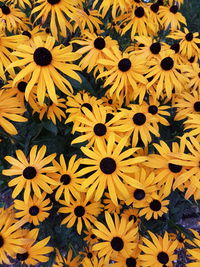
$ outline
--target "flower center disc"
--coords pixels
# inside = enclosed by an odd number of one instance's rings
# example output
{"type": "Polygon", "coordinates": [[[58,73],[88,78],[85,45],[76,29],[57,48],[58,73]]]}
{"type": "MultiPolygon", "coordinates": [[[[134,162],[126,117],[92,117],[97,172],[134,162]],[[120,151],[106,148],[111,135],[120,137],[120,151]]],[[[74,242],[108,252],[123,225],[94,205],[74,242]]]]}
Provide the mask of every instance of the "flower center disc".
{"type": "Polygon", "coordinates": [[[126,266],[129,267],[136,267],[136,263],[137,263],[135,258],[131,257],[129,258],[127,258],[126,261],[126,266]]]}
{"type": "Polygon", "coordinates": [[[182,166],[170,163],[169,162],[168,166],[171,172],[175,173],[179,173],[182,169],[182,166]]]}
{"type": "Polygon", "coordinates": [[[111,242],[111,246],[113,249],[113,250],[117,251],[121,251],[123,249],[124,245],[124,244],[123,240],[119,237],[114,237],[111,242]]]}
{"type": "Polygon", "coordinates": [[[71,177],[67,174],[63,174],[60,179],[60,182],[64,183],[62,184],[64,185],[68,185],[70,183],[71,179],[71,177]]]}
{"type": "Polygon", "coordinates": [[[106,126],[104,124],[100,123],[99,123],[95,125],[93,129],[93,130],[95,134],[95,135],[100,136],[104,136],[106,134],[107,130],[106,126]]]}
{"type": "Polygon", "coordinates": [[[150,204],[150,208],[154,211],[159,211],[161,209],[161,205],[160,201],[156,200],[153,200],[150,204]]]}
{"type": "Polygon", "coordinates": [[[200,111],[200,101],[198,101],[194,103],[194,109],[197,113],[198,112],[200,111]]]}
{"type": "Polygon", "coordinates": [[[155,13],[157,13],[159,10],[159,4],[157,3],[155,3],[151,5],[150,9],[155,13]]]}
{"type": "Polygon", "coordinates": [[[150,51],[154,54],[159,54],[159,53],[161,49],[161,44],[158,42],[153,43],[150,47],[150,51]]]}
{"type": "Polygon", "coordinates": [[[33,58],[36,64],[40,66],[47,66],[51,63],[52,59],[52,55],[50,51],[47,49],[43,47],[40,47],[36,49],[33,55],[33,58]]]}
{"type": "Polygon", "coordinates": [[[23,175],[25,179],[33,179],[36,175],[37,173],[35,168],[31,166],[27,167],[26,167],[23,172],[23,175]]]}
{"type": "Polygon", "coordinates": [[[101,171],[105,174],[112,174],[116,169],[116,163],[114,159],[107,157],[105,158],[103,158],[100,163],[100,167],[101,171]]]}
{"type": "Polygon", "coordinates": [[[178,11],[178,6],[176,5],[174,5],[170,7],[170,12],[174,14],[176,14],[178,11]]]}
{"type": "Polygon", "coordinates": [[[118,64],[118,67],[120,71],[124,72],[128,71],[131,67],[131,61],[127,58],[123,58],[125,59],[121,59],[118,64]]]}
{"type": "Polygon", "coordinates": [[[148,112],[152,114],[153,115],[157,114],[158,110],[158,107],[154,105],[150,105],[148,108],[148,112]]]}
{"type": "Polygon", "coordinates": [[[101,50],[104,48],[105,48],[106,44],[104,39],[101,37],[97,37],[99,38],[96,38],[94,42],[94,46],[96,49],[101,50]]]}
{"type": "Polygon", "coordinates": [[[192,41],[193,37],[193,33],[188,33],[187,35],[186,33],[185,39],[188,41],[192,41]]]}
{"type": "Polygon", "coordinates": [[[144,9],[142,7],[138,7],[138,9],[137,7],[134,13],[136,17],[140,18],[144,16],[144,9]]]}
{"type": "Polygon", "coordinates": [[[25,261],[29,256],[28,252],[23,253],[21,254],[22,253],[17,253],[17,255],[16,256],[19,261],[25,261]]]}
{"type": "Polygon", "coordinates": [[[78,217],[82,217],[85,213],[85,208],[82,206],[77,206],[74,210],[74,214],[78,217]]]}
{"type": "Polygon", "coordinates": [[[0,8],[2,9],[2,13],[5,15],[7,15],[11,13],[10,8],[8,6],[4,5],[0,8]]]}
{"type": "Polygon", "coordinates": [[[169,258],[168,254],[164,252],[160,252],[157,256],[158,261],[162,264],[164,264],[168,263],[169,259],[169,258]]]}
{"type": "Polygon", "coordinates": [[[145,195],[145,191],[141,189],[136,189],[133,194],[133,195],[136,200],[140,200],[144,199],[145,195]]]}
{"type": "Polygon", "coordinates": [[[47,0],[48,3],[52,5],[58,4],[61,0],[47,0]]]}
{"type": "Polygon", "coordinates": [[[22,81],[18,83],[17,87],[19,91],[24,93],[27,85],[27,83],[23,81],[22,81]]]}
{"type": "Polygon", "coordinates": [[[146,116],[142,113],[136,113],[133,117],[132,119],[135,124],[139,126],[143,125],[146,121],[146,116]]]}
{"type": "Polygon", "coordinates": [[[87,255],[87,256],[90,260],[93,256],[91,252],[88,252],[87,255]]]}
{"type": "Polygon", "coordinates": [[[172,58],[171,57],[167,57],[165,58],[161,61],[161,65],[160,63],[162,69],[167,71],[172,69],[174,65],[174,62],[172,58]]]}
{"type": "Polygon", "coordinates": [[[172,44],[170,47],[170,49],[174,50],[176,54],[177,53],[178,53],[180,49],[180,47],[179,43],[174,43],[176,44],[172,44]]]}
{"type": "Polygon", "coordinates": [[[31,208],[30,206],[29,213],[30,215],[35,216],[39,213],[39,208],[36,206],[32,206],[31,208]]]}
{"type": "Polygon", "coordinates": [[[4,243],[4,240],[2,236],[0,234],[0,248],[3,247],[4,243]]]}

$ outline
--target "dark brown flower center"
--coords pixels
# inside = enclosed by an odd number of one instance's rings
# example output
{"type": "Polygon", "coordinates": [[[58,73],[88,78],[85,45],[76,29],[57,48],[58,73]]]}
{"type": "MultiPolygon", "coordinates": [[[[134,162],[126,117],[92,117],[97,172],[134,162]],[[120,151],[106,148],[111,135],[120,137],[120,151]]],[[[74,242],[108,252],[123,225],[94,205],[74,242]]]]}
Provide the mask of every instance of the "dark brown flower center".
{"type": "Polygon", "coordinates": [[[23,31],[22,34],[23,35],[27,36],[31,39],[32,36],[30,32],[28,31],[23,31]]]}
{"type": "Polygon", "coordinates": [[[52,59],[52,55],[50,51],[44,47],[40,47],[36,49],[33,55],[33,58],[36,64],[40,66],[47,66],[51,63],[52,59]]]}
{"type": "Polygon", "coordinates": [[[95,134],[95,135],[100,136],[104,136],[106,134],[107,130],[106,126],[104,124],[100,123],[99,123],[95,125],[93,129],[93,130],[95,134]]]}
{"type": "Polygon", "coordinates": [[[198,112],[200,111],[200,101],[198,101],[194,103],[194,109],[197,113],[198,112]]]}
{"type": "Polygon", "coordinates": [[[180,44],[179,43],[175,43],[171,45],[170,48],[171,49],[175,51],[175,53],[178,53],[180,49],[180,44]]]}
{"type": "Polygon", "coordinates": [[[50,33],[50,29],[48,28],[46,28],[45,31],[48,35],[50,33]]]}
{"type": "Polygon", "coordinates": [[[158,261],[162,264],[164,264],[168,263],[169,259],[169,258],[168,254],[164,252],[160,252],[157,256],[158,261]]]}
{"type": "Polygon", "coordinates": [[[87,258],[91,259],[93,256],[94,255],[90,252],[87,253],[87,258]]]}
{"type": "Polygon", "coordinates": [[[124,244],[123,240],[119,237],[114,237],[111,241],[111,246],[113,250],[117,251],[121,251],[123,249],[124,245],[124,244]]]}
{"type": "Polygon", "coordinates": [[[145,191],[141,189],[136,189],[133,194],[134,198],[137,200],[141,200],[145,198],[145,191]]]}
{"type": "Polygon", "coordinates": [[[157,13],[159,10],[159,4],[157,3],[155,3],[151,5],[150,8],[154,13],[157,13]]]}
{"type": "Polygon", "coordinates": [[[153,200],[150,204],[150,206],[151,210],[155,211],[159,211],[161,208],[161,202],[157,200],[153,200]]]}
{"type": "Polygon", "coordinates": [[[109,104],[112,104],[113,102],[112,98],[111,100],[110,98],[108,101],[109,104]]]}
{"type": "Polygon", "coordinates": [[[152,114],[153,115],[157,114],[158,110],[158,107],[154,105],[150,105],[148,108],[148,112],[152,114]]]}
{"type": "Polygon", "coordinates": [[[100,167],[101,171],[105,174],[111,174],[115,171],[117,166],[115,160],[109,157],[105,157],[107,158],[103,158],[100,163],[100,167]]]}
{"type": "Polygon", "coordinates": [[[188,61],[191,63],[193,63],[195,59],[195,56],[192,56],[188,61]]]}
{"type": "Polygon", "coordinates": [[[16,256],[17,260],[21,261],[25,261],[29,256],[28,252],[23,253],[21,254],[22,253],[17,253],[16,256]]]}
{"type": "Polygon", "coordinates": [[[94,43],[94,47],[97,49],[101,50],[105,48],[106,44],[104,38],[100,37],[99,37],[95,39],[94,43]]]}
{"type": "Polygon", "coordinates": [[[179,173],[182,169],[182,166],[171,163],[169,163],[168,165],[168,169],[169,168],[171,172],[175,173],[179,173]]]}
{"type": "Polygon", "coordinates": [[[60,179],[60,182],[64,184],[62,185],[68,185],[71,181],[71,177],[67,174],[63,174],[60,179]]]}
{"type": "Polygon", "coordinates": [[[92,113],[93,109],[91,105],[92,104],[87,103],[85,103],[81,105],[81,111],[84,115],[84,113],[82,109],[84,107],[91,111],[92,113]]]}
{"type": "Polygon", "coordinates": [[[23,81],[22,81],[18,83],[17,87],[19,91],[24,93],[27,85],[27,83],[23,81]]]}
{"type": "Polygon", "coordinates": [[[52,5],[58,4],[61,0],[47,0],[48,3],[52,5]]]}
{"type": "Polygon", "coordinates": [[[91,236],[92,239],[95,239],[96,237],[95,233],[94,235],[93,233],[91,236]]]}
{"type": "Polygon", "coordinates": [[[178,11],[178,6],[176,5],[174,5],[170,7],[170,12],[174,14],[176,14],[178,11]]]}
{"type": "Polygon", "coordinates": [[[7,15],[11,13],[10,8],[8,6],[4,5],[0,8],[2,9],[2,13],[5,15],[7,15]]]}
{"type": "Polygon", "coordinates": [[[38,215],[39,211],[39,208],[38,207],[34,205],[35,206],[30,207],[29,212],[29,213],[31,216],[35,216],[38,215]]]}
{"type": "Polygon", "coordinates": [[[167,71],[172,69],[174,65],[174,62],[172,58],[171,57],[167,57],[162,60],[160,65],[162,69],[167,71]]]}
{"type": "Polygon", "coordinates": [[[131,62],[128,58],[124,58],[120,60],[118,64],[118,67],[120,71],[124,72],[128,71],[131,67],[131,62]]]}
{"type": "Polygon", "coordinates": [[[140,7],[136,8],[134,13],[136,17],[140,18],[144,16],[144,11],[143,7],[140,7]]]}
{"type": "Polygon", "coordinates": [[[133,117],[132,119],[135,124],[139,126],[143,125],[146,121],[146,116],[142,113],[136,113],[133,117]]]}
{"type": "Polygon", "coordinates": [[[33,179],[37,174],[37,172],[35,168],[31,166],[27,167],[23,170],[23,175],[25,179],[33,179]]]}
{"type": "Polygon", "coordinates": [[[82,206],[77,206],[74,210],[74,215],[75,213],[76,217],[82,217],[85,213],[85,208],[82,206]]]}
{"type": "Polygon", "coordinates": [[[160,42],[157,42],[153,43],[150,47],[150,51],[154,54],[159,54],[160,50],[161,50],[161,46],[160,42]]]}
{"type": "Polygon", "coordinates": [[[4,243],[4,240],[2,236],[0,234],[0,248],[3,247],[4,243]]]}
{"type": "Polygon", "coordinates": [[[192,41],[193,39],[193,33],[188,33],[187,35],[186,33],[185,39],[188,41],[192,41]]]}
{"type": "Polygon", "coordinates": [[[137,263],[135,258],[131,257],[130,257],[126,259],[126,266],[129,267],[136,267],[136,265],[137,263]]]}

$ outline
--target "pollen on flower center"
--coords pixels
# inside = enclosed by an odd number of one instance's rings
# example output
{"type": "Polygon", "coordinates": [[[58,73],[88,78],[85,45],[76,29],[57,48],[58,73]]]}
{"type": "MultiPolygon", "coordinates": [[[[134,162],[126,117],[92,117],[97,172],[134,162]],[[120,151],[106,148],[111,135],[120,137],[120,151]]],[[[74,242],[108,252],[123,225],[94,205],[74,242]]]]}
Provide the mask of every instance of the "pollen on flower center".
{"type": "Polygon", "coordinates": [[[16,258],[20,261],[25,261],[29,256],[28,252],[24,252],[26,253],[18,253],[16,254],[16,258]]]}
{"type": "Polygon", "coordinates": [[[146,116],[142,113],[136,113],[133,117],[132,119],[135,124],[139,126],[143,125],[146,121],[146,116]]]}
{"type": "Polygon", "coordinates": [[[144,16],[144,9],[142,7],[138,7],[138,9],[137,7],[134,13],[136,17],[140,18],[144,16]]]}
{"type": "Polygon", "coordinates": [[[130,257],[126,259],[126,266],[129,267],[135,267],[137,263],[135,258],[131,257],[130,257]]]}
{"type": "Polygon", "coordinates": [[[150,51],[154,54],[158,54],[159,53],[161,49],[161,45],[160,42],[157,42],[153,43],[150,47],[150,51]]]}
{"type": "Polygon", "coordinates": [[[27,167],[23,170],[23,175],[25,179],[32,179],[36,176],[37,172],[35,168],[31,166],[27,167]]]}
{"type": "Polygon", "coordinates": [[[28,31],[23,31],[22,34],[23,35],[27,36],[31,39],[32,36],[30,32],[28,31]]]}
{"type": "Polygon", "coordinates": [[[102,136],[106,134],[107,130],[106,126],[104,124],[100,123],[99,123],[95,125],[93,129],[93,130],[95,134],[95,135],[100,136],[102,136]]]}
{"type": "Polygon", "coordinates": [[[50,51],[47,49],[43,47],[40,47],[36,49],[33,55],[33,58],[36,64],[42,66],[47,66],[51,63],[52,59],[52,55],[50,51]]]}
{"type": "Polygon", "coordinates": [[[84,113],[82,109],[84,107],[88,109],[92,112],[93,110],[92,106],[88,103],[85,103],[81,105],[81,111],[84,115],[84,113]]]}
{"type": "Polygon", "coordinates": [[[156,200],[153,200],[150,204],[150,208],[154,211],[159,211],[161,209],[161,205],[160,201],[156,200]]]}
{"type": "Polygon", "coordinates": [[[60,182],[64,184],[62,185],[68,185],[71,181],[71,177],[67,174],[63,174],[60,179],[60,182]]]}
{"type": "Polygon", "coordinates": [[[198,101],[194,103],[194,109],[197,113],[198,112],[200,111],[200,101],[198,101]]]}
{"type": "Polygon", "coordinates": [[[159,4],[157,3],[155,3],[151,5],[150,8],[154,13],[157,13],[159,10],[159,4]]]}
{"type": "Polygon", "coordinates": [[[32,216],[36,216],[39,212],[39,208],[38,207],[34,205],[35,206],[30,207],[29,212],[30,215],[32,216]]]}
{"type": "Polygon", "coordinates": [[[172,69],[174,65],[174,62],[172,58],[171,57],[167,57],[162,60],[160,65],[162,69],[167,71],[172,69]]]}
{"type": "Polygon", "coordinates": [[[138,220],[137,219],[135,215],[130,215],[128,218],[129,221],[132,221],[133,219],[134,223],[138,220]]]}
{"type": "Polygon", "coordinates": [[[170,7],[170,12],[174,14],[176,14],[178,11],[178,6],[176,5],[174,5],[170,7]]]}
{"type": "Polygon", "coordinates": [[[128,71],[131,67],[131,62],[128,58],[124,58],[120,60],[118,64],[118,67],[120,71],[124,72],[128,71]]]}
{"type": "Polygon", "coordinates": [[[48,3],[52,5],[58,4],[61,0],[47,0],[48,3]]]}
{"type": "Polygon", "coordinates": [[[22,81],[18,83],[17,87],[19,91],[24,93],[27,85],[27,83],[23,81],[22,81]]]}
{"type": "Polygon", "coordinates": [[[187,35],[186,33],[185,39],[188,41],[192,41],[193,39],[193,33],[188,33],[187,35]]]}
{"type": "Polygon", "coordinates": [[[158,261],[162,264],[164,264],[168,263],[169,259],[169,258],[168,254],[164,252],[160,252],[157,256],[158,261]]]}
{"type": "Polygon", "coordinates": [[[155,105],[150,105],[148,108],[148,112],[152,114],[153,115],[157,114],[158,110],[158,107],[155,105]]]}
{"type": "Polygon", "coordinates": [[[105,174],[111,174],[115,171],[117,166],[115,160],[111,158],[107,157],[105,158],[103,158],[100,163],[100,167],[101,171],[105,174]]]}
{"type": "Polygon", "coordinates": [[[145,191],[141,189],[136,189],[133,194],[134,198],[137,200],[141,200],[145,198],[145,191]]]}
{"type": "Polygon", "coordinates": [[[169,168],[171,172],[175,173],[179,173],[182,169],[182,166],[170,163],[168,164],[168,168],[169,168]]]}
{"type": "Polygon", "coordinates": [[[0,249],[4,244],[4,240],[2,236],[0,234],[0,249]]]}
{"type": "Polygon", "coordinates": [[[175,43],[171,45],[170,48],[171,49],[175,51],[175,53],[178,53],[180,49],[180,47],[179,43],[175,43]]]}
{"type": "Polygon", "coordinates": [[[103,50],[101,49],[105,48],[106,44],[104,38],[100,37],[99,37],[95,39],[94,42],[94,46],[96,49],[103,50]]]}
{"type": "Polygon", "coordinates": [[[111,241],[111,246],[113,249],[113,250],[117,251],[121,251],[123,249],[124,245],[124,244],[123,240],[119,237],[114,237],[111,241]]]}
{"type": "Polygon", "coordinates": [[[4,5],[0,8],[2,9],[2,13],[5,15],[7,15],[11,13],[10,8],[8,6],[4,5]]]}
{"type": "Polygon", "coordinates": [[[75,213],[76,217],[82,217],[85,213],[85,208],[82,206],[77,206],[74,210],[74,215],[75,213]]]}

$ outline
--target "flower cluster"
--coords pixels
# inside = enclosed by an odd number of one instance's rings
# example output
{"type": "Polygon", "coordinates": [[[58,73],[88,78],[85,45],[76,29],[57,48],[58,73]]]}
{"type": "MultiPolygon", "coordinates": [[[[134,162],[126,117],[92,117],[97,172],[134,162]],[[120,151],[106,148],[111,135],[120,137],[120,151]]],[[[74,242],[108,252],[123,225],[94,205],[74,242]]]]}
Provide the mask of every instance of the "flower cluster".
{"type": "Polygon", "coordinates": [[[134,0],[93,1],[79,0],[6,0],[0,2],[0,76],[1,80],[0,103],[0,129],[2,137],[0,149],[4,158],[0,159],[3,181],[12,191],[12,205],[0,208],[0,264],[10,264],[17,262],[31,266],[47,262],[54,267],[68,266],[73,267],[124,267],[165,267],[176,266],[180,250],[184,251],[186,259],[184,263],[187,267],[200,266],[200,236],[198,231],[180,225],[185,209],[195,208],[199,210],[200,190],[200,43],[199,33],[191,30],[180,10],[185,0],[154,0],[150,1],[134,0]]]}

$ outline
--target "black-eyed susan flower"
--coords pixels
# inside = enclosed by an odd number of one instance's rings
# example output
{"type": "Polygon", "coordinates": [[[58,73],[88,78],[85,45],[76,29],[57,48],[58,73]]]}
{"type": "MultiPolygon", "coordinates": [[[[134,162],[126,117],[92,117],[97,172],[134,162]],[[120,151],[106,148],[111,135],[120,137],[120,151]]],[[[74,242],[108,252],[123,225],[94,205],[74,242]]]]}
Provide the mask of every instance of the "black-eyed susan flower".
{"type": "Polygon", "coordinates": [[[85,193],[81,193],[81,195],[80,199],[76,200],[71,199],[71,201],[68,205],[65,200],[59,200],[59,201],[62,206],[58,211],[60,213],[66,213],[68,215],[62,220],[61,224],[66,224],[66,228],[70,228],[75,225],[78,233],[80,235],[83,229],[83,225],[85,225],[87,229],[90,229],[92,224],[97,220],[97,218],[101,211],[102,206],[100,202],[95,202],[93,201],[89,202],[87,201],[85,193]]]}
{"type": "Polygon", "coordinates": [[[150,267],[155,266],[159,267],[168,266],[172,267],[173,265],[173,261],[177,260],[177,255],[175,254],[175,250],[178,244],[178,240],[170,241],[168,233],[167,234],[166,230],[163,237],[159,236],[158,237],[154,234],[152,232],[148,231],[152,241],[144,237],[142,239],[144,244],[143,245],[139,245],[140,248],[143,252],[139,257],[141,261],[141,265],[150,267]]]}
{"type": "MultiPolygon", "coordinates": [[[[119,201],[117,206],[113,201],[112,201],[110,196],[108,192],[105,192],[104,195],[106,198],[103,199],[104,209],[105,210],[109,212],[110,213],[114,213],[115,211],[118,215],[119,214],[122,207],[123,201],[119,201]]],[[[120,193],[119,194],[120,196],[120,193]]]]}
{"type": "Polygon", "coordinates": [[[7,0],[6,2],[10,4],[17,5],[21,8],[25,9],[27,5],[28,6],[31,7],[32,6],[31,1],[27,0],[7,0]]]}
{"type": "Polygon", "coordinates": [[[16,221],[14,217],[14,211],[12,205],[9,209],[0,208],[0,214],[1,218],[0,223],[0,264],[8,264],[10,265],[11,263],[9,258],[15,256],[17,252],[18,253],[23,253],[27,251],[21,246],[27,243],[27,239],[23,237],[23,230],[19,228],[25,223],[26,223],[26,220],[24,220],[16,221]]]}
{"type": "Polygon", "coordinates": [[[105,267],[106,265],[104,263],[104,257],[99,258],[98,256],[94,255],[93,254],[92,258],[90,258],[91,254],[88,254],[92,252],[89,252],[85,258],[81,261],[82,266],[85,267],[105,267]]]}
{"type": "Polygon", "coordinates": [[[65,94],[70,95],[73,89],[70,83],[63,75],[64,74],[80,82],[81,82],[81,78],[74,70],[81,70],[77,65],[70,63],[66,63],[78,59],[80,56],[76,53],[72,53],[72,47],[68,46],[63,48],[61,45],[54,47],[55,42],[55,38],[48,36],[45,43],[40,36],[34,37],[34,42],[35,46],[33,47],[26,45],[22,45],[18,46],[17,51],[13,52],[14,55],[19,57],[22,59],[17,60],[10,64],[8,68],[25,66],[15,77],[13,81],[13,86],[23,78],[28,75],[32,75],[26,87],[25,92],[25,97],[28,102],[30,93],[36,83],[37,85],[37,95],[40,105],[42,105],[45,97],[46,91],[53,102],[57,103],[56,86],[65,94]],[[61,76],[60,72],[64,73],[61,76]]]}
{"type": "Polygon", "coordinates": [[[43,222],[49,215],[49,210],[51,209],[50,200],[49,198],[46,198],[46,193],[43,192],[41,198],[39,198],[35,195],[29,197],[28,202],[23,202],[25,201],[15,199],[14,202],[14,208],[18,211],[15,213],[15,217],[18,218],[26,218],[28,223],[33,223],[35,226],[40,224],[40,222],[43,222]]]}
{"type": "Polygon", "coordinates": [[[85,238],[84,236],[84,240],[90,245],[94,245],[93,244],[98,242],[98,240],[96,236],[93,232],[93,228],[90,229],[86,230],[85,229],[84,233],[86,236],[85,238]]]}
{"type": "Polygon", "coordinates": [[[198,38],[199,34],[198,32],[193,33],[191,32],[186,28],[184,28],[184,31],[177,30],[169,34],[168,37],[173,39],[176,40],[180,40],[179,45],[180,43],[180,53],[183,55],[188,57],[189,60],[191,57],[199,54],[199,49],[198,44],[200,43],[200,39],[198,38]]]}
{"type": "Polygon", "coordinates": [[[58,249],[56,249],[56,253],[55,262],[52,266],[53,267],[63,267],[65,263],[65,265],[69,266],[67,267],[77,267],[79,265],[80,261],[80,257],[78,256],[77,256],[73,258],[73,253],[72,249],[69,249],[66,256],[62,255],[58,249]]]}
{"type": "Polygon", "coordinates": [[[105,217],[107,226],[106,226],[98,221],[95,222],[96,229],[93,230],[93,232],[101,241],[93,246],[92,248],[94,251],[98,251],[98,255],[101,259],[101,257],[105,256],[105,265],[107,265],[111,259],[115,260],[118,256],[129,257],[137,245],[138,233],[138,228],[133,226],[133,221],[127,221],[125,217],[120,218],[115,212],[114,217],[114,221],[111,216],[108,212],[105,212],[105,217]]]}
{"type": "Polygon", "coordinates": [[[76,159],[76,155],[74,155],[70,158],[68,163],[67,164],[64,157],[61,153],[60,158],[60,163],[55,160],[53,161],[53,165],[59,170],[55,173],[51,173],[50,176],[52,178],[57,182],[57,186],[52,186],[56,188],[55,199],[58,201],[61,197],[63,194],[66,204],[69,204],[70,202],[73,198],[78,199],[80,199],[80,192],[81,187],[80,185],[82,181],[83,180],[79,179],[76,173],[79,168],[80,164],[80,160],[76,159]]]}
{"type": "Polygon", "coordinates": [[[95,75],[98,70],[102,72],[104,66],[99,65],[98,62],[99,59],[105,59],[106,57],[105,53],[104,52],[105,48],[109,50],[113,47],[117,47],[118,45],[117,41],[108,36],[104,37],[93,32],[88,32],[90,31],[85,30],[82,35],[83,35],[80,39],[74,40],[73,39],[72,43],[76,43],[82,46],[81,48],[76,51],[78,54],[82,54],[83,56],[79,64],[82,69],[86,69],[86,70],[89,74],[94,68],[94,70],[95,75]]]}
{"type": "Polygon", "coordinates": [[[29,231],[27,230],[24,230],[25,238],[29,239],[28,240],[23,246],[23,248],[25,251],[26,252],[16,254],[16,259],[22,263],[23,264],[32,265],[32,266],[42,262],[43,263],[48,261],[50,256],[46,255],[53,251],[53,247],[47,245],[50,239],[50,236],[43,239],[39,241],[36,241],[38,237],[39,233],[39,228],[35,228],[29,231]]]}
{"type": "Polygon", "coordinates": [[[198,90],[200,87],[200,68],[198,63],[194,63],[190,66],[184,66],[182,69],[182,70],[186,76],[187,77],[189,78],[189,81],[188,86],[187,84],[189,90],[198,90]]]}
{"type": "Polygon", "coordinates": [[[97,62],[106,68],[106,70],[99,74],[97,78],[107,78],[104,82],[104,87],[110,86],[109,91],[110,97],[114,94],[119,98],[121,91],[126,90],[129,84],[133,89],[138,87],[137,83],[147,84],[147,80],[143,75],[145,72],[145,60],[138,57],[129,53],[122,53],[118,47],[113,47],[111,52],[109,49],[104,49],[104,52],[108,59],[101,59],[97,62]]]}
{"type": "Polygon", "coordinates": [[[17,159],[10,156],[6,156],[5,159],[13,166],[9,169],[3,170],[3,174],[7,176],[17,176],[8,183],[9,187],[15,186],[12,195],[13,198],[16,198],[24,188],[24,201],[27,203],[32,189],[36,196],[40,198],[42,197],[41,190],[47,193],[51,194],[53,191],[49,185],[57,185],[58,183],[53,179],[48,177],[49,173],[57,172],[57,168],[53,166],[48,166],[56,156],[56,153],[50,155],[45,157],[46,150],[46,146],[42,146],[37,152],[38,147],[36,145],[32,147],[28,159],[25,155],[22,150],[16,150],[17,159]]]}
{"type": "Polygon", "coordinates": [[[0,91],[0,127],[2,127],[4,131],[8,133],[8,134],[15,135],[17,134],[17,130],[16,128],[9,120],[16,122],[24,122],[28,120],[22,116],[25,111],[26,111],[23,105],[18,99],[17,97],[13,96],[13,92],[9,92],[4,89],[1,90],[0,91]]]}
{"type": "Polygon", "coordinates": [[[137,226],[139,222],[139,219],[138,214],[139,210],[135,208],[128,208],[130,209],[125,209],[122,214],[122,216],[124,216],[125,217],[127,221],[129,221],[133,220],[134,224],[134,226],[137,226]]]}
{"type": "Polygon", "coordinates": [[[79,171],[78,174],[84,177],[84,175],[89,174],[91,175],[82,182],[82,188],[85,189],[87,188],[87,201],[93,196],[96,201],[100,200],[103,194],[105,189],[107,188],[111,199],[116,206],[118,205],[118,199],[122,195],[125,199],[129,197],[129,193],[125,183],[129,184],[137,188],[141,188],[142,186],[140,182],[130,176],[130,174],[138,171],[137,164],[145,161],[147,157],[135,157],[129,158],[138,148],[131,148],[124,150],[127,141],[126,137],[122,138],[116,146],[114,136],[111,136],[106,144],[100,140],[95,146],[91,148],[83,147],[81,149],[83,153],[88,157],[81,160],[82,163],[88,166],[79,171]]]}

